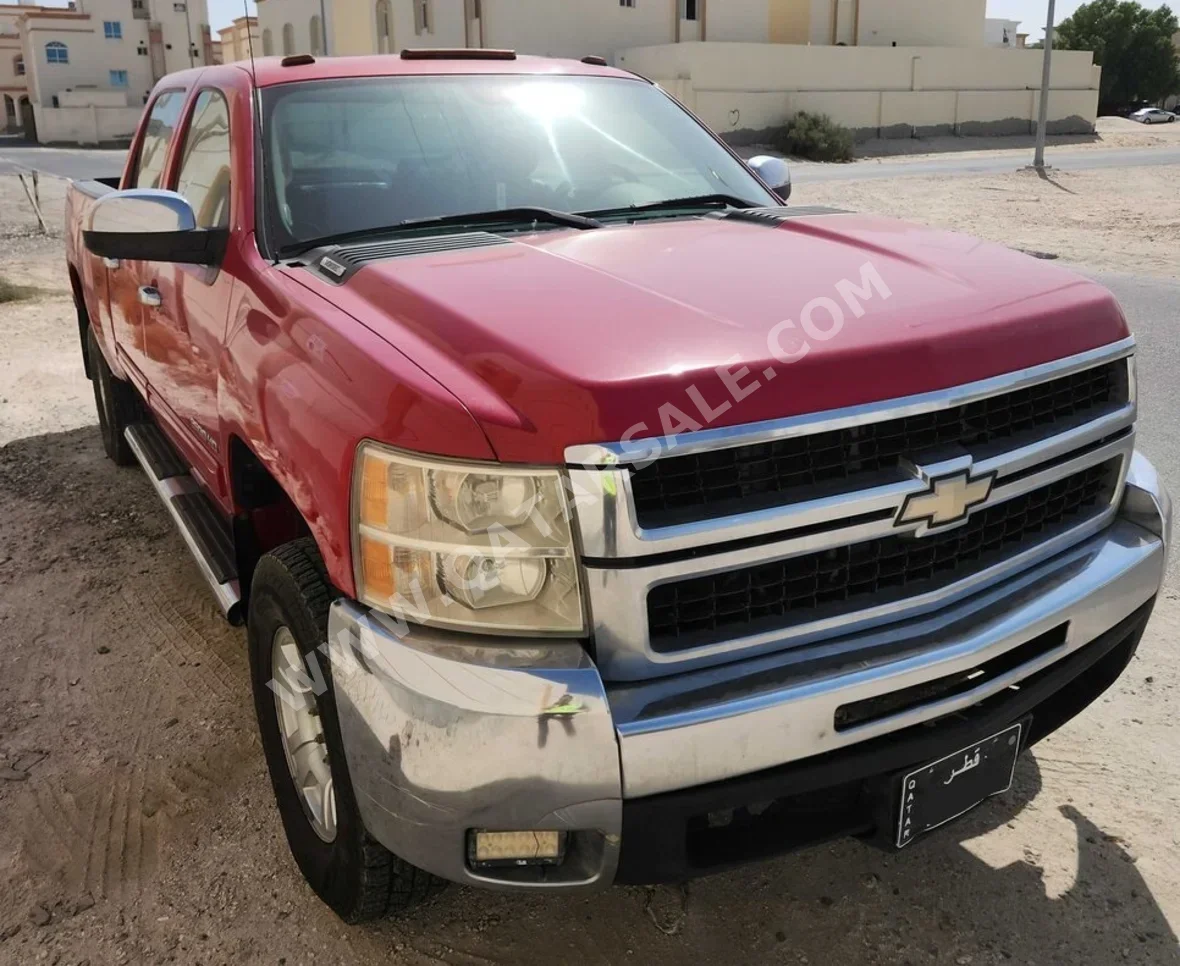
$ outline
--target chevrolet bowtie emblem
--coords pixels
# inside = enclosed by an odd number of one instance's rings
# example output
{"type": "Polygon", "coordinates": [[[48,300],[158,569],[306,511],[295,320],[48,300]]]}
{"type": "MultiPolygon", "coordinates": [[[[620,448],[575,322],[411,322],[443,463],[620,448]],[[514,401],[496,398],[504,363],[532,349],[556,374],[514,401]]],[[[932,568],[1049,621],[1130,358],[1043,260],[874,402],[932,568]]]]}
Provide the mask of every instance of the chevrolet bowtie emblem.
{"type": "Polygon", "coordinates": [[[973,478],[969,467],[939,476],[928,476],[917,467],[920,477],[928,481],[928,490],[907,496],[895,520],[896,527],[920,523],[915,535],[920,536],[965,522],[973,508],[985,502],[990,496],[995,478],[995,473],[973,478]]]}

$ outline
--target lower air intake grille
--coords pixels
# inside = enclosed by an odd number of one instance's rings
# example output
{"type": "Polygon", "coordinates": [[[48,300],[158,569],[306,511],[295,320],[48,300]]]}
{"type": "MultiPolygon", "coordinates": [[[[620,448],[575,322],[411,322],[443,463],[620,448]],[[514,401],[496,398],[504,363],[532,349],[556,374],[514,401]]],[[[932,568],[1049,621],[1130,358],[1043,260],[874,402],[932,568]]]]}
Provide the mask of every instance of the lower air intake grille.
{"type": "Polygon", "coordinates": [[[975,513],[963,527],[921,538],[905,535],[891,536],[722,573],[659,585],[650,591],[647,603],[651,644],[655,651],[672,652],[840,614],[937,589],[1027,550],[1101,512],[1113,498],[1122,458],[1100,464],[1021,496],[975,513]]]}

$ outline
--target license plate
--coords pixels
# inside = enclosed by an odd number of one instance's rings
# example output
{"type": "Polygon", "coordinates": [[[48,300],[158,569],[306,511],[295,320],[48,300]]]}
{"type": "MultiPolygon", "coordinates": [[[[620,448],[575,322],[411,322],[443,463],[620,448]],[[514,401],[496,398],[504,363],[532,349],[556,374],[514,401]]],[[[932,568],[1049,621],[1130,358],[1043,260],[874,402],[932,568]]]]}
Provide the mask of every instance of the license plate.
{"type": "Polygon", "coordinates": [[[1011,787],[1020,746],[1022,724],[1017,724],[983,740],[907,774],[903,780],[897,830],[897,847],[902,848],[919,836],[960,816],[987,798],[1006,791],[1011,787]]]}

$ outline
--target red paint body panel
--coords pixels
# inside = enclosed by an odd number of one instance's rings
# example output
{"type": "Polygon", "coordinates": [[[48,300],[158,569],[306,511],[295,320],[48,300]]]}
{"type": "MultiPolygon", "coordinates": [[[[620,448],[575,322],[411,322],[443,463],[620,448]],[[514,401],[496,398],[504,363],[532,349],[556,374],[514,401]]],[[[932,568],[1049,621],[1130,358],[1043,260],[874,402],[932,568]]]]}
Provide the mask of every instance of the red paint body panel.
{"type": "MultiPolygon", "coordinates": [[[[1067,271],[973,238],[855,214],[791,219],[779,228],[712,218],[660,222],[586,232],[561,231],[516,238],[515,244],[378,262],[365,267],[343,286],[333,287],[335,304],[383,334],[454,389],[484,428],[502,461],[555,463],[568,445],[663,434],[660,408],[669,403],[700,424],[723,426],[830,409],[943,388],[1042,363],[1121,339],[1128,334],[1121,312],[1106,289],[1067,271]],[[816,297],[833,299],[846,314],[842,330],[826,341],[810,338],[801,326],[803,309],[816,297]],[[861,319],[849,311],[836,286],[846,279],[860,286],[864,265],[871,264],[891,294],[863,298],[861,319]],[[791,364],[778,361],[767,340],[773,328],[788,318],[796,327],[781,331],[777,346],[793,355],[792,336],[810,343],[806,356],[791,364]],[[739,392],[759,386],[738,402],[714,370],[732,360],[732,373],[747,367],[739,392]],[[727,411],[707,421],[689,388],[696,387],[710,415],[730,400],[727,411]]],[[[831,315],[818,308],[811,318],[822,330],[831,324],[831,315]]],[[[306,269],[288,269],[289,274],[313,278],[306,269]]]]}
{"type": "MultiPolygon", "coordinates": [[[[222,264],[212,274],[186,266],[124,266],[111,274],[81,247],[81,228],[89,199],[72,189],[67,204],[67,254],[105,357],[116,374],[133,378],[174,443],[187,456],[227,515],[240,511],[230,485],[232,454],[244,445],[268,468],[308,524],[339,590],[353,595],[349,511],[354,450],[366,437],[424,453],[472,459],[559,464],[568,445],[662,434],[661,409],[669,404],[699,424],[722,426],[835,408],[942,388],[1056,359],[1124,338],[1127,324],[1109,292],[1069,272],[975,239],[868,216],[828,215],[792,219],[780,226],[709,218],[515,236],[509,245],[388,260],[365,266],[343,285],[332,284],[306,268],[272,266],[256,247],[252,78],[244,64],[172,74],[157,90],[185,88],[189,98],[167,168],[172,186],[191,104],[201,87],[218,87],[231,102],[232,169],[231,242],[222,264]],[[850,313],[834,338],[810,337],[800,325],[806,303],[819,297],[845,304],[836,285],[846,279],[858,285],[868,262],[891,292],[863,298],[863,315],[850,313]],[[768,333],[786,318],[796,323],[779,341],[787,352],[809,343],[806,357],[784,364],[768,348],[768,333]],[[136,286],[155,280],[171,311],[154,315],[136,302],[136,286]],[[739,386],[758,388],[736,402],[716,368],[730,362],[739,386]]],[[[257,61],[257,85],[390,74],[558,72],[631,77],[608,68],[531,58],[508,61],[403,61],[395,57],[355,57],[283,69],[276,58],[257,61]]],[[[126,181],[134,167],[138,137],[129,155],[126,181]]]]}

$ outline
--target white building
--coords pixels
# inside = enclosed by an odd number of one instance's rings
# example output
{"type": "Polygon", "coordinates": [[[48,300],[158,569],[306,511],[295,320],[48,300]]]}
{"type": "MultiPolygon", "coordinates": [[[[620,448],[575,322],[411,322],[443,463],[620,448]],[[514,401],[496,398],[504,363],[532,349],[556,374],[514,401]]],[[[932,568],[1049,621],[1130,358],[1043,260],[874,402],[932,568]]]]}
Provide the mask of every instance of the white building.
{"type": "Polygon", "coordinates": [[[1019,32],[1020,21],[997,18],[987,18],[985,22],[985,44],[992,47],[1006,47],[1015,48],[1024,46],[1023,39],[1028,36],[1019,32]]]}
{"type": "Polygon", "coordinates": [[[525,52],[557,56],[610,55],[629,47],[698,41],[861,46],[982,46],[986,0],[258,0],[258,15],[265,47],[274,54],[326,51],[332,54],[394,52],[407,47],[511,47],[525,52]]]}
{"type": "Polygon", "coordinates": [[[67,141],[100,142],[125,139],[133,133],[142,106],[155,83],[169,72],[213,62],[213,48],[205,0],[78,0],[68,8],[27,5],[0,6],[0,86],[5,108],[0,114],[5,129],[24,128],[25,134],[43,142],[67,141]]]}
{"type": "Polygon", "coordinates": [[[260,30],[256,16],[242,16],[232,21],[230,25],[218,31],[221,50],[222,63],[249,60],[253,49],[253,55],[257,57],[263,55],[260,30]]]}

